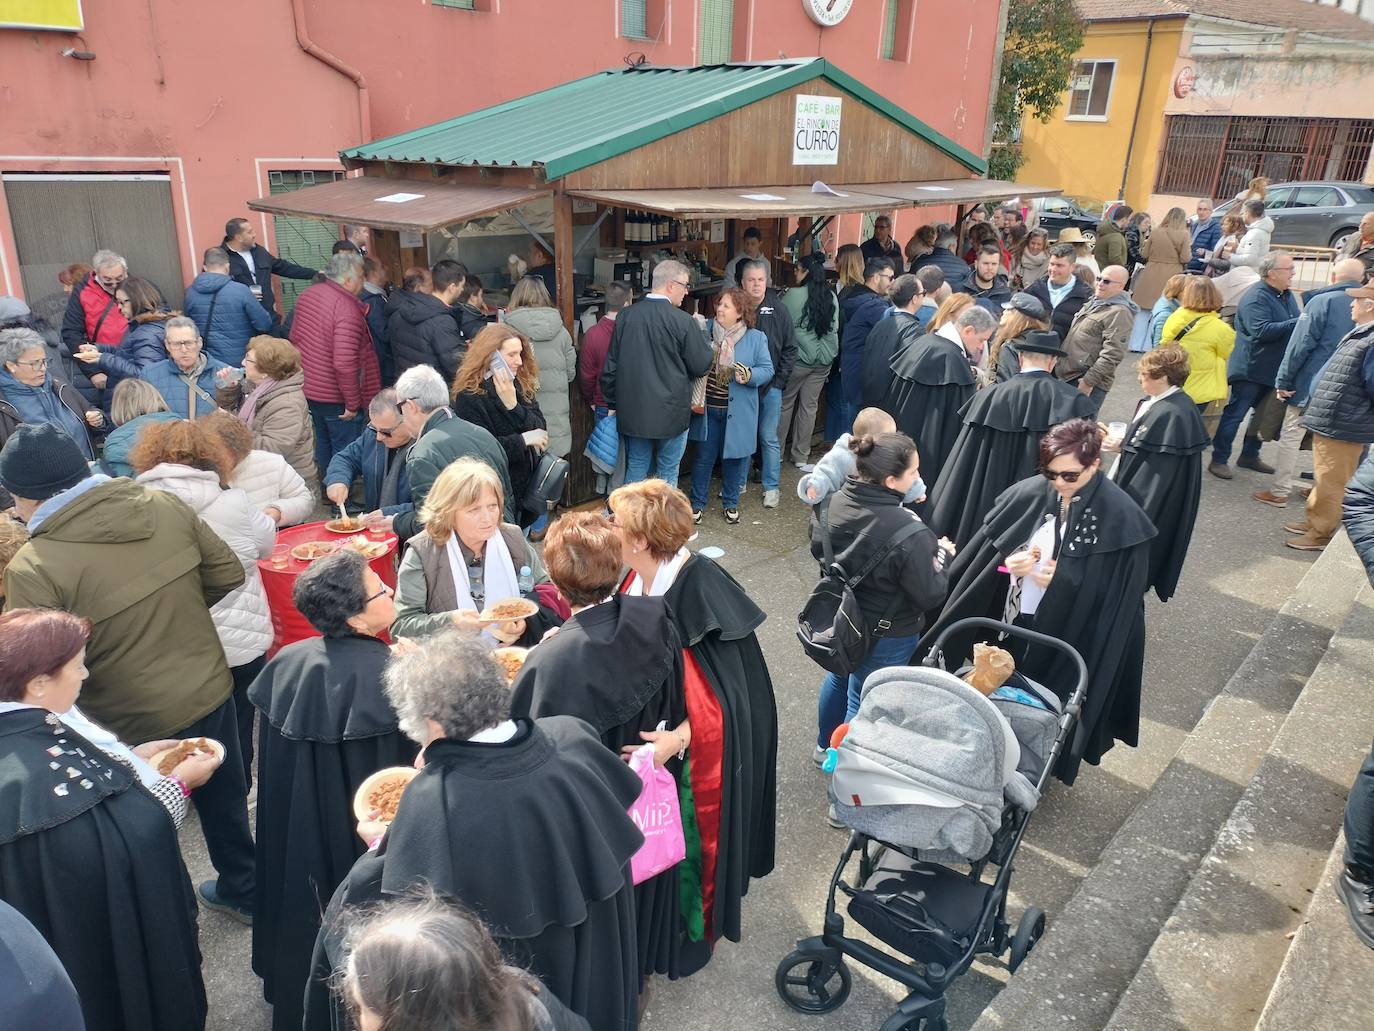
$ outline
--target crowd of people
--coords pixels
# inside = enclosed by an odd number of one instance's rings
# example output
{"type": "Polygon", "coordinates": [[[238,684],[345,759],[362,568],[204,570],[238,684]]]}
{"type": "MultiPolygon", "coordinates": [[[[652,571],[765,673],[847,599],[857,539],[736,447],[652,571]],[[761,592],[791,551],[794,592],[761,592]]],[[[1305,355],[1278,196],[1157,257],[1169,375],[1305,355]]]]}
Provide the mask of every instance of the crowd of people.
{"type": "MultiPolygon", "coordinates": [[[[252,962],[277,1029],[356,1027],[636,1028],[653,976],[687,977],[707,966],[720,939],[741,940],[749,884],[774,870],[778,721],[773,684],[757,634],[766,614],[720,564],[690,548],[718,490],[725,526],[735,526],[754,475],[763,510],[781,505],[783,454],[797,467],[817,560],[864,572],[853,592],[872,641],[861,661],[818,685],[815,763],[858,709],[868,674],[919,660],[932,634],[971,614],[1018,623],[1074,645],[1092,682],[1079,732],[1054,771],[1066,783],[1118,742],[1138,743],[1147,591],[1166,601],[1178,591],[1206,471],[1227,480],[1233,438],[1251,415],[1238,466],[1276,477],[1255,499],[1282,508],[1302,488],[1297,453],[1310,433],[1316,471],[1305,520],[1287,525],[1292,548],[1321,549],[1342,522],[1342,496],[1374,431],[1374,218],[1324,290],[1294,296],[1292,257],[1262,248],[1251,285],[1230,305],[1215,261],[1247,269],[1264,206],[1230,248],[1203,203],[1191,228],[1176,208],[1156,227],[1125,208],[1103,220],[1094,255],[1066,235],[1054,244],[1011,206],[957,226],[925,225],[901,248],[880,216],[871,239],[834,255],[804,253],[778,289],[757,235],[747,238],[709,319],[683,311],[691,273],[673,259],[656,264],[643,299],[613,283],[603,316],[575,342],[552,303],[545,264],[517,282],[502,321],[485,316],[481,282],[451,258],[408,273],[394,290],[360,235],[339,242],[322,272],[273,257],[245,219],[232,219],[177,310],[111,250],[62,272],[61,328],[11,298],[0,304],[0,482],[13,515],[0,518],[0,731],[12,759],[0,771],[0,920],[31,924],[60,970],[54,1028],[203,1028],[208,1011],[197,938],[197,905],[252,926],[252,962]],[[353,510],[402,542],[394,587],[348,549],[314,561],[294,579],[291,602],[318,635],[278,649],[259,562],[271,557],[279,529],[308,521],[322,504],[353,510]],[[686,856],[643,877],[633,871],[648,828],[630,816],[648,769],[669,778],[686,856]],[[572,383],[596,424],[588,446],[603,504],[560,514],[550,465],[573,454],[572,383]],[[1129,422],[1101,424],[1097,415],[1143,320],[1148,348],[1135,367],[1142,398],[1129,422]],[[379,769],[417,767],[393,813],[355,812],[355,794],[379,769]],[[176,838],[192,804],[216,875],[192,886],[176,838]],[[311,280],[284,321],[276,307],[275,276],[311,280]],[[153,764],[184,739],[213,739],[166,767],[153,764]],[[821,411],[832,447],[811,460],[821,411]],[[518,598],[522,615],[486,617],[485,609],[518,598]],[[1261,439],[1278,440],[1274,468],[1259,459],[1261,439]]],[[[1062,657],[1028,647],[1017,666],[1057,692],[1073,687],[1062,657]]]]}

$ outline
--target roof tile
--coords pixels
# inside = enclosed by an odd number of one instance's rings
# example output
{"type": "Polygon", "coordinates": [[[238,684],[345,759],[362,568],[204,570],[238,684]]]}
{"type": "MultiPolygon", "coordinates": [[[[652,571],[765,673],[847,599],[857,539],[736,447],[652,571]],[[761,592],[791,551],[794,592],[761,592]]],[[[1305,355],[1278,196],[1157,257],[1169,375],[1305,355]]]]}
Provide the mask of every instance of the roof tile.
{"type": "Polygon", "coordinates": [[[1167,17],[1184,17],[1194,14],[1267,27],[1296,30],[1360,41],[1374,41],[1374,25],[1337,8],[1302,0],[1230,0],[1220,5],[1215,0],[1074,0],[1076,10],[1086,22],[1167,17]]]}

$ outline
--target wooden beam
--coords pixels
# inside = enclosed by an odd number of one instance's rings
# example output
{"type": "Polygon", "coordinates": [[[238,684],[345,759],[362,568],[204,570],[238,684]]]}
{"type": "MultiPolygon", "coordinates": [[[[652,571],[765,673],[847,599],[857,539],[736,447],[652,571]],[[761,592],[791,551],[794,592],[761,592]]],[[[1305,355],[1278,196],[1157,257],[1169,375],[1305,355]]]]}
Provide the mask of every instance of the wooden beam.
{"type": "Polygon", "coordinates": [[[559,187],[553,197],[554,215],[554,255],[559,312],[566,326],[575,339],[574,316],[575,305],[573,264],[574,260],[574,248],[572,198],[559,187]]]}

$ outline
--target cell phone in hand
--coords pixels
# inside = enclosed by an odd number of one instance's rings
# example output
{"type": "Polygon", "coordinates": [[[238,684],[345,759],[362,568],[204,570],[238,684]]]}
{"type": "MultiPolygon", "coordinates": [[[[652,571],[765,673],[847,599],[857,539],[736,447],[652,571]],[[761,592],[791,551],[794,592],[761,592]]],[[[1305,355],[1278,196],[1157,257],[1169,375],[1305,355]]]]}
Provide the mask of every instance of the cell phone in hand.
{"type": "Polygon", "coordinates": [[[508,377],[514,379],[514,374],[510,367],[499,350],[493,352],[488,362],[488,367],[484,375],[485,379],[492,379],[497,371],[503,372],[508,377]]]}

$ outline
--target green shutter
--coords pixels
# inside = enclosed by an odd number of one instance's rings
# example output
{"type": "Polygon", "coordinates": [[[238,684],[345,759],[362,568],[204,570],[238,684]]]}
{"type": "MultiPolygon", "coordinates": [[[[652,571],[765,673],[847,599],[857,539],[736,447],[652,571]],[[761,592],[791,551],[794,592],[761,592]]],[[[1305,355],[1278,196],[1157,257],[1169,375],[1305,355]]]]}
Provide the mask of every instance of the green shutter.
{"type": "MultiPolygon", "coordinates": [[[[323,269],[330,257],[333,244],[339,237],[338,224],[288,216],[273,216],[275,239],[278,257],[309,268],[323,269]]],[[[335,171],[269,171],[269,193],[274,196],[342,178],[342,173],[335,171]]],[[[281,312],[283,317],[293,309],[295,300],[301,292],[311,285],[311,281],[279,278],[282,297],[281,312]]]]}
{"type": "Polygon", "coordinates": [[[431,6],[443,7],[467,10],[475,10],[475,0],[430,0],[431,6]]]}
{"type": "Polygon", "coordinates": [[[648,38],[647,25],[647,0],[620,0],[621,28],[621,35],[626,38],[643,39],[648,38]]]}
{"type": "Polygon", "coordinates": [[[731,59],[734,15],[734,0],[700,0],[699,43],[698,64],[711,65],[728,63],[731,59]]]}
{"type": "Polygon", "coordinates": [[[899,8],[899,0],[885,0],[885,9],[880,54],[883,59],[894,59],[896,36],[899,8]]]}

